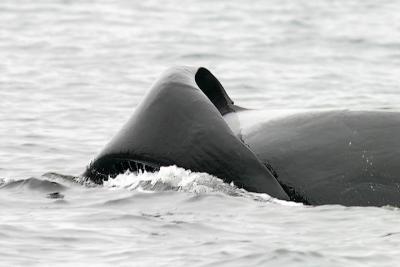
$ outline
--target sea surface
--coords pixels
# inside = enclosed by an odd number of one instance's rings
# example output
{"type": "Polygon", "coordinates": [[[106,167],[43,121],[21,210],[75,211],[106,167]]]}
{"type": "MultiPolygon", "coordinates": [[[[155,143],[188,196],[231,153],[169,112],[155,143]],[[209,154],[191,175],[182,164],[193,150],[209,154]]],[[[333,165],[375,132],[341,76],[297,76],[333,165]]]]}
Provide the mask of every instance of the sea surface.
{"type": "Polygon", "coordinates": [[[395,0],[270,0],[236,1],[190,0],[184,1],[74,0],[0,0],[0,266],[398,266],[400,259],[400,209],[393,207],[345,207],[336,205],[314,207],[272,199],[268,195],[250,193],[204,173],[194,173],[174,166],[166,167],[155,173],[123,174],[101,186],[84,183],[79,177],[87,165],[130,116],[146,91],[163,71],[174,65],[205,66],[214,73],[237,104],[250,108],[277,109],[382,109],[399,110],[400,103],[400,2],[395,0]]]}

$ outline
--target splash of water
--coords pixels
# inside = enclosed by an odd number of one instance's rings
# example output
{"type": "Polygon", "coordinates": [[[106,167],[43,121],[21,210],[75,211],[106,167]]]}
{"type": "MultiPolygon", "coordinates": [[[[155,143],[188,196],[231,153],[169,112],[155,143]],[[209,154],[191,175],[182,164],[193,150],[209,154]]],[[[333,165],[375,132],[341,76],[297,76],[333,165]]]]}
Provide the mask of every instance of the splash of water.
{"type": "Polygon", "coordinates": [[[207,173],[194,172],[172,165],[174,166],[162,167],[156,172],[149,172],[143,171],[133,173],[128,171],[126,173],[118,175],[116,178],[104,181],[103,186],[107,188],[116,189],[122,189],[145,192],[174,191],[198,194],[217,193],[225,194],[231,196],[249,198],[257,201],[266,202],[272,202],[287,205],[303,205],[298,203],[284,201],[273,198],[267,194],[253,193],[237,187],[233,182],[229,184],[226,183],[221,179],[207,173]]]}
{"type": "Polygon", "coordinates": [[[130,190],[147,191],[164,191],[168,190],[198,193],[217,192],[224,192],[230,194],[238,189],[233,183],[229,184],[224,183],[221,179],[206,173],[195,172],[174,166],[162,167],[156,172],[149,172],[145,171],[133,172],[128,171],[123,174],[118,175],[117,177],[104,182],[104,186],[110,188],[122,188],[130,190]]]}

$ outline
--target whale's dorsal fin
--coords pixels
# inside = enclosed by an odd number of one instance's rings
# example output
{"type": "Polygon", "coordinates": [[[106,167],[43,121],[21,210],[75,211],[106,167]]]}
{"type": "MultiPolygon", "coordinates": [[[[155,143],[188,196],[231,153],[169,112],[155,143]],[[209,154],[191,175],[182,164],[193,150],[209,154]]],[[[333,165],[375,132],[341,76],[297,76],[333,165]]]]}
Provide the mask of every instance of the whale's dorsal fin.
{"type": "Polygon", "coordinates": [[[204,67],[200,67],[197,71],[195,75],[195,81],[198,86],[214,105],[219,111],[222,115],[244,109],[244,108],[234,105],[234,103],[228,95],[223,87],[216,77],[208,70],[204,67]]]}

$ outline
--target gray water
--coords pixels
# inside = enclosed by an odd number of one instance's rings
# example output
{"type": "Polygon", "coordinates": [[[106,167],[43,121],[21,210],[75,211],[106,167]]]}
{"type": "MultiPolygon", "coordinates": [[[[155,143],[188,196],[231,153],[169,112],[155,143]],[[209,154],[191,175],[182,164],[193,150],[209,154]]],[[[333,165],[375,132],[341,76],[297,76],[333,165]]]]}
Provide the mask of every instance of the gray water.
{"type": "Polygon", "coordinates": [[[139,1],[1,0],[0,8],[0,266],[111,266],[397,266],[400,259],[400,210],[392,207],[368,208],[333,206],[309,207],[294,203],[277,201],[266,195],[248,193],[207,174],[192,173],[175,167],[163,168],[159,173],[125,174],[102,186],[78,183],[74,177],[80,175],[87,164],[130,116],[146,91],[164,70],[173,65],[206,66],[217,76],[236,103],[246,107],[272,109],[358,108],[363,109],[399,109],[400,45],[400,3],[394,0],[308,1],[277,0],[263,1],[139,1]]]}

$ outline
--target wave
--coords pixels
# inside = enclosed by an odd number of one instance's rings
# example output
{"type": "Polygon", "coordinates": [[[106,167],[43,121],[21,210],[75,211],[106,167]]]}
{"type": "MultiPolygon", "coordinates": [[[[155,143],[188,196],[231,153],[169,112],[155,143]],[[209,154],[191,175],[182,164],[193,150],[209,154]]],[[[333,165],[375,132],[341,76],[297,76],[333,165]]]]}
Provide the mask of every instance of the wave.
{"type": "Polygon", "coordinates": [[[44,179],[40,179],[33,177],[25,179],[1,179],[0,182],[0,189],[26,189],[44,192],[46,192],[63,191],[67,189],[67,187],[57,182],[44,179]]]}
{"type": "Polygon", "coordinates": [[[82,186],[82,188],[91,188],[96,187],[114,190],[119,189],[139,192],[142,193],[172,192],[182,192],[196,195],[196,197],[200,196],[204,196],[215,193],[235,197],[241,197],[262,202],[270,202],[293,206],[302,205],[301,203],[289,202],[276,199],[264,193],[257,193],[249,192],[244,189],[237,187],[233,182],[229,184],[225,182],[221,179],[207,173],[198,172],[194,172],[172,165],[174,166],[162,167],[157,171],[153,172],[142,171],[136,172],[128,171],[115,177],[103,182],[103,186],[89,182],[86,178],[66,175],[50,172],[43,174],[40,178],[32,177],[24,179],[0,178],[0,190],[4,189],[11,190],[23,190],[36,191],[46,193],[48,198],[62,199],[64,195],[60,193],[74,186],[82,186]]]}
{"type": "Polygon", "coordinates": [[[223,180],[209,174],[208,173],[194,172],[172,165],[174,166],[161,167],[159,171],[153,172],[140,171],[140,172],[127,172],[119,175],[113,179],[109,179],[103,183],[104,188],[117,189],[123,189],[132,191],[147,192],[174,191],[198,194],[218,193],[222,193],[229,196],[250,198],[257,201],[278,203],[286,205],[303,205],[298,203],[284,201],[276,199],[266,194],[249,192],[232,184],[234,183],[227,184],[223,180]]]}

